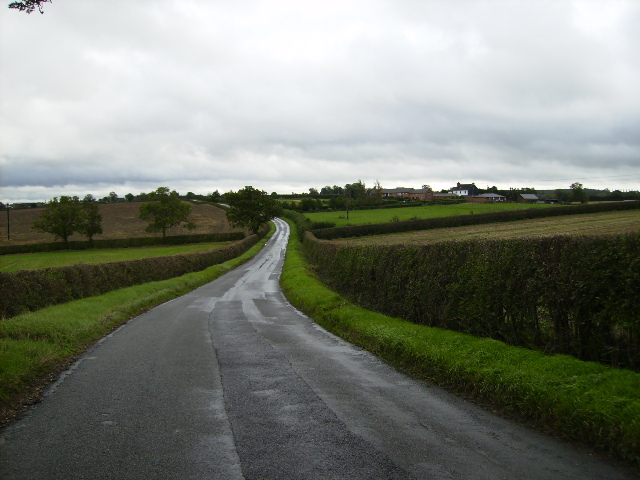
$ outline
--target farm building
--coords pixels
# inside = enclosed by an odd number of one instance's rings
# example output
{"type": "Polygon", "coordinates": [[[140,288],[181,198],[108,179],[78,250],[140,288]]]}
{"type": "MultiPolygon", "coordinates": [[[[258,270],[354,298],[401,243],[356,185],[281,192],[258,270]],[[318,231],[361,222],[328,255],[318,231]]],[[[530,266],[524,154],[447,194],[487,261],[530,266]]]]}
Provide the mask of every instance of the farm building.
{"type": "Polygon", "coordinates": [[[505,196],[493,193],[486,193],[474,196],[467,197],[467,202],[474,203],[488,203],[505,202],[506,198],[505,196]]]}
{"type": "Polygon", "coordinates": [[[518,203],[535,203],[539,201],[539,197],[535,194],[520,194],[517,200],[518,203]]]}
{"type": "Polygon", "coordinates": [[[470,196],[476,196],[480,194],[479,189],[475,185],[475,183],[467,184],[462,184],[458,182],[456,187],[452,187],[451,191],[449,192],[455,195],[467,197],[470,196]]]}

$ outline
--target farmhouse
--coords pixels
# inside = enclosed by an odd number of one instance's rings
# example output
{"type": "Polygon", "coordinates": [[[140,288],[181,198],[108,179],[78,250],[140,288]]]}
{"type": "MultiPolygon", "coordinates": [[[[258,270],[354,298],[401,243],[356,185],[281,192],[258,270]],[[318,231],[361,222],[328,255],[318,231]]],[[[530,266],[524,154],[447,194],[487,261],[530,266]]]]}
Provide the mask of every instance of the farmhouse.
{"type": "Polygon", "coordinates": [[[462,184],[459,182],[457,182],[457,186],[451,189],[450,193],[460,196],[468,197],[469,196],[476,196],[480,194],[479,189],[475,185],[475,183],[467,184],[462,184]]]}

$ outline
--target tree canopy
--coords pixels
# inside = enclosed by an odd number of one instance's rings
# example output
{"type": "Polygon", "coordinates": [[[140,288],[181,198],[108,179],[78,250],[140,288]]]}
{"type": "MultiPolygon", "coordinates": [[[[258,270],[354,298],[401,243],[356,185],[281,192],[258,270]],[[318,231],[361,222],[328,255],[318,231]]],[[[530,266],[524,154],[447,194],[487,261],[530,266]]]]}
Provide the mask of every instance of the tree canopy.
{"type": "Polygon", "coordinates": [[[251,186],[245,186],[245,188],[236,192],[231,191],[224,194],[224,199],[230,207],[226,214],[228,220],[234,227],[247,228],[253,233],[257,233],[261,225],[278,216],[281,212],[281,208],[277,200],[273,198],[264,191],[255,189],[251,186]]]}
{"type": "Polygon", "coordinates": [[[67,196],[55,197],[47,203],[43,212],[40,216],[39,220],[35,221],[32,228],[41,232],[53,234],[55,240],[62,239],[66,246],[68,244],[68,240],[70,236],[77,232],[87,236],[90,242],[93,236],[102,233],[102,217],[98,212],[98,207],[93,196],[87,195],[82,202],[75,196],[71,197],[67,196]]]}
{"type": "Polygon", "coordinates": [[[166,230],[185,222],[184,227],[192,230],[197,226],[192,222],[188,221],[188,217],[191,212],[191,205],[182,201],[176,191],[170,191],[168,187],[160,187],[155,191],[149,193],[149,202],[143,203],[140,207],[140,211],[139,218],[150,222],[145,231],[152,233],[162,232],[163,238],[166,238],[166,230]]]}
{"type": "Polygon", "coordinates": [[[11,9],[16,9],[20,11],[24,11],[29,14],[33,12],[37,8],[40,13],[43,14],[43,3],[52,3],[52,0],[24,0],[20,1],[15,1],[10,3],[8,7],[11,9]]]}

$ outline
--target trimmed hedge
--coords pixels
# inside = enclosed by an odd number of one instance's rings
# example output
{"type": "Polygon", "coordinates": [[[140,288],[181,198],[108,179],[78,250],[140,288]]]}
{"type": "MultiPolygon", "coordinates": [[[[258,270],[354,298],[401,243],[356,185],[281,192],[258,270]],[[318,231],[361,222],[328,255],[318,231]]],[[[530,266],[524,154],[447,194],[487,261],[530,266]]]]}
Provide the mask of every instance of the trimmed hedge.
{"type": "Polygon", "coordinates": [[[62,242],[58,242],[4,246],[0,246],[0,255],[23,253],[46,252],[64,250],[108,249],[117,248],[144,247],[158,245],[179,245],[197,243],[203,243],[235,241],[244,239],[246,235],[242,232],[229,232],[225,233],[181,235],[163,237],[146,237],[119,239],[102,239],[90,241],[70,241],[68,247],[62,242]]]}
{"type": "MultiPolygon", "coordinates": [[[[483,213],[423,219],[386,223],[349,226],[315,230],[314,234],[317,238],[327,240],[360,236],[397,233],[413,231],[502,222],[567,215],[605,212],[610,211],[640,209],[640,201],[631,201],[627,202],[618,202],[542,208],[483,213]]],[[[290,218],[298,224],[298,219],[290,218]]]]}
{"type": "Polygon", "coordinates": [[[320,240],[307,231],[304,241],[304,252],[314,264],[319,275],[330,287],[361,306],[416,323],[468,333],[550,353],[566,353],[581,359],[636,369],[640,368],[640,239],[639,233],[610,236],[558,236],[545,238],[451,242],[427,245],[355,246],[320,240]]]}
{"type": "Polygon", "coordinates": [[[0,271],[0,318],[11,317],[29,311],[34,311],[47,306],[98,295],[114,290],[153,281],[163,280],[202,270],[215,264],[222,263],[238,256],[250,249],[254,245],[269,231],[269,225],[265,224],[258,235],[251,235],[237,242],[217,250],[187,254],[156,257],[125,261],[96,264],[78,264],[69,266],[48,268],[40,270],[24,270],[5,273],[0,271]]]}

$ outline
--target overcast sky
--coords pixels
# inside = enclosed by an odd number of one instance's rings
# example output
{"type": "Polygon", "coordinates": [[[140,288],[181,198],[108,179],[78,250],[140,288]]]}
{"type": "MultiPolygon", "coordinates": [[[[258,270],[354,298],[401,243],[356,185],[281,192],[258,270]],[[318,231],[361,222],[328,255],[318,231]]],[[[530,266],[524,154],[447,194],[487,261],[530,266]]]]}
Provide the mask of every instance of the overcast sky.
{"type": "Polygon", "coordinates": [[[183,193],[237,190],[248,184],[268,192],[289,193],[362,180],[371,187],[377,179],[386,188],[430,185],[437,190],[475,181],[476,186],[566,188],[577,180],[589,188],[640,189],[640,0],[565,1],[345,0],[300,1],[204,0],[56,0],[30,15],[6,8],[7,0],[0,5],[0,201],[46,200],[61,195],[141,193],[164,185],[183,193]]]}

